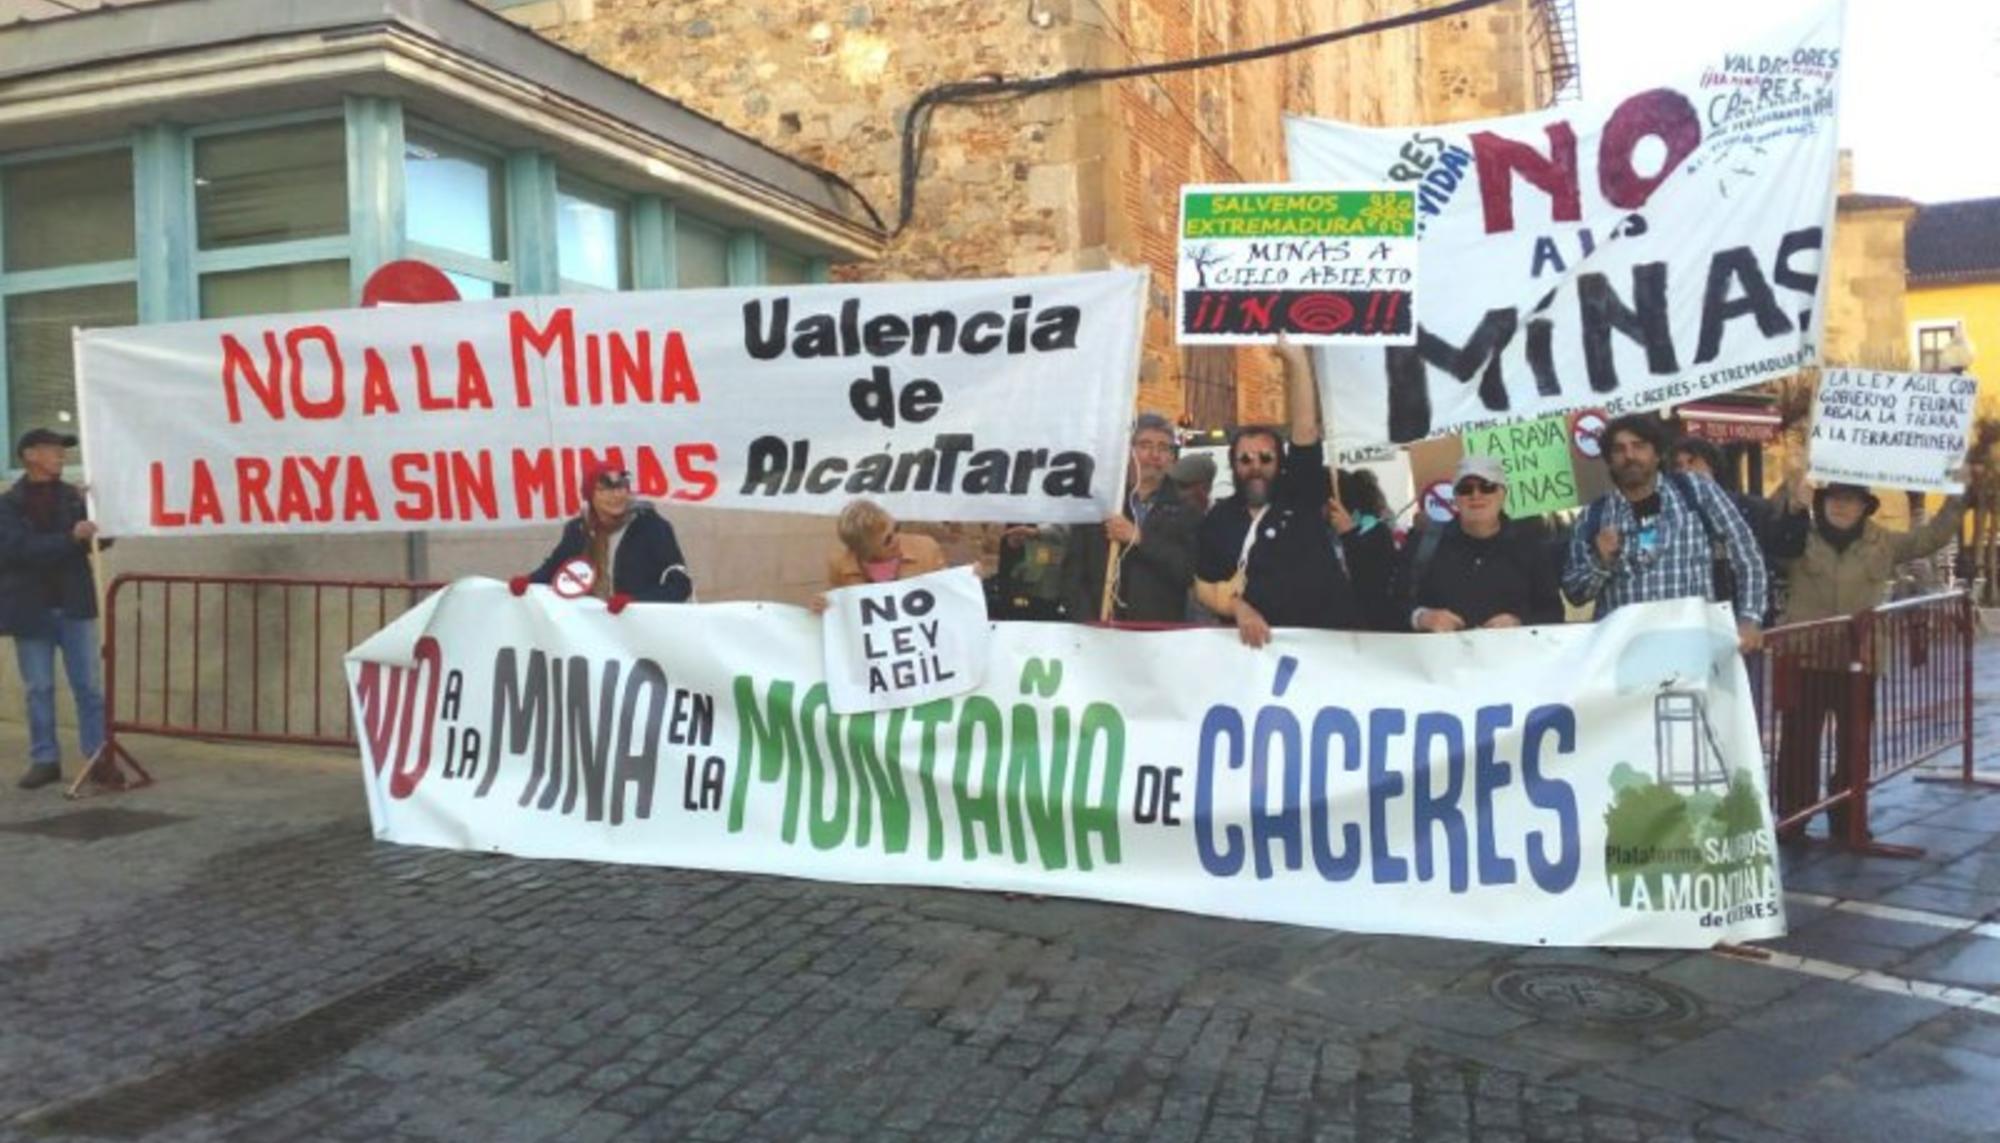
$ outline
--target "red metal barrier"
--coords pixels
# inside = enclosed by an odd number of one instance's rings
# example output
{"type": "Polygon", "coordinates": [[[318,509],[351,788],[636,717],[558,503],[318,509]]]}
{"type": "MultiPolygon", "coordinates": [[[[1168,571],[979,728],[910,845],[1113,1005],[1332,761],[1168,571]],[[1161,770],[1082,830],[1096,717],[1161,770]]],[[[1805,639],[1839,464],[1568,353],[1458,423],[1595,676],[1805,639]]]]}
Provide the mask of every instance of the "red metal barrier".
{"type": "Polygon", "coordinates": [[[303,745],[348,746],[356,744],[341,656],[442,584],[427,582],[337,580],[260,576],[140,574],[116,576],[107,589],[103,644],[108,756],[131,758],[117,738],[122,733],[303,745]]]}
{"type": "Polygon", "coordinates": [[[1883,782],[1954,749],[1962,750],[1965,773],[1971,775],[1973,610],[1968,594],[1952,593],[1901,601],[1852,616],[1773,629],[1766,633],[1759,706],[1774,819],[1781,834],[1798,834],[1817,813],[1828,812],[1834,839],[1858,851],[1887,856],[1920,856],[1923,850],[1875,842],[1868,828],[1870,791],[1883,782]],[[1833,735],[1824,733],[1829,718],[1836,724],[1833,735]]]}

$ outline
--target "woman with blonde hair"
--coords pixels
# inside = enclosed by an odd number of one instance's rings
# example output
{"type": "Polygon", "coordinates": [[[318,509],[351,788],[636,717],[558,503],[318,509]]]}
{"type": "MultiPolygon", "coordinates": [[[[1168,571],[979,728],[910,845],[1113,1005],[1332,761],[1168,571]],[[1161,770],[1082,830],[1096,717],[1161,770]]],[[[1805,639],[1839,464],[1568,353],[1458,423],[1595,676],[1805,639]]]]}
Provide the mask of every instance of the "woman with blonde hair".
{"type": "MultiPolygon", "coordinates": [[[[829,590],[857,585],[902,580],[944,569],[946,564],[940,545],[928,536],[901,532],[894,517],[876,502],[857,498],[845,507],[836,521],[836,533],[841,545],[828,554],[827,585],[829,590]]],[[[816,595],[809,605],[816,612],[826,609],[825,595],[816,595]]]]}

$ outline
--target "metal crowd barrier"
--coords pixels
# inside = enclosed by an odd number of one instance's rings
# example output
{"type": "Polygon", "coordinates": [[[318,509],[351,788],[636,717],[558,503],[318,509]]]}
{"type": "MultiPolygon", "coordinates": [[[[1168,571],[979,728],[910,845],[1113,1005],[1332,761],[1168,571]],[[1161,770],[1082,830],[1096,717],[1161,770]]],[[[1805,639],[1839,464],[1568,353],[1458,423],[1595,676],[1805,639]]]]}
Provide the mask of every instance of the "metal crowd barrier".
{"type": "MultiPolygon", "coordinates": [[[[431,582],[136,573],[117,576],[107,588],[103,644],[108,753],[130,759],[117,737],[128,734],[339,747],[358,745],[341,658],[347,650],[443,584],[431,582]]],[[[1972,670],[1974,615],[1970,595],[1960,592],[1905,600],[1848,617],[1771,629],[1754,680],[1775,824],[1782,834],[1798,832],[1818,813],[1832,814],[1835,839],[1864,852],[1904,855],[1920,852],[1873,841],[1867,828],[1869,790],[1954,748],[1961,751],[1964,780],[1973,781],[1972,670]]],[[[1177,629],[1184,624],[1101,623],[1131,631],[1177,629]]]]}
{"type": "Polygon", "coordinates": [[[1920,857],[1922,849],[1875,842],[1868,827],[1870,791],[1889,779],[1957,749],[1966,781],[1973,776],[1973,645],[1975,621],[1970,594],[1957,592],[1904,600],[1846,617],[1776,628],[1765,633],[1758,704],[1774,821],[1781,835],[1797,836],[1817,813],[1828,812],[1832,839],[1856,851],[1883,856],[1920,857]]]}
{"type": "Polygon", "coordinates": [[[136,573],[117,576],[106,591],[103,646],[108,755],[130,757],[117,737],[135,734],[295,745],[350,746],[357,744],[342,661],[345,652],[443,584],[426,582],[136,573]]]}

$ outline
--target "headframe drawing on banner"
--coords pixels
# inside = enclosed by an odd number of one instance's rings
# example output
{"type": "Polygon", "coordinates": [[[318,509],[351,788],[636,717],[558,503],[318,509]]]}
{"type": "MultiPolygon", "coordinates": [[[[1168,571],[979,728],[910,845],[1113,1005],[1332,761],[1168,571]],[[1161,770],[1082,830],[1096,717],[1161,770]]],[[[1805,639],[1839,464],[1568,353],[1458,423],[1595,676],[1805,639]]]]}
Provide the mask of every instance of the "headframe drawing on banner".
{"type": "Polygon", "coordinates": [[[1382,443],[1403,444],[1592,406],[1613,415],[1663,406],[1780,377],[1817,361],[1835,197],[1844,3],[1828,0],[1775,13],[1745,4],[1740,26],[1713,28],[1714,50],[1670,84],[1506,118],[1414,128],[1368,128],[1295,116],[1285,123],[1291,179],[1303,185],[1402,185],[1416,189],[1424,286],[1416,345],[1382,348],[1316,347],[1322,391],[1339,454],[1382,443]]]}
{"type": "Polygon", "coordinates": [[[112,536],[404,531],[511,526],[559,519],[578,511],[578,476],[599,460],[628,468],[638,495],[668,503],[829,515],[862,495],[909,519],[1083,523],[1117,510],[1135,395],[1147,272],[1142,269],[1018,279],[668,291],[504,299],[87,330],[76,334],[77,373],[94,518],[112,536]]]}

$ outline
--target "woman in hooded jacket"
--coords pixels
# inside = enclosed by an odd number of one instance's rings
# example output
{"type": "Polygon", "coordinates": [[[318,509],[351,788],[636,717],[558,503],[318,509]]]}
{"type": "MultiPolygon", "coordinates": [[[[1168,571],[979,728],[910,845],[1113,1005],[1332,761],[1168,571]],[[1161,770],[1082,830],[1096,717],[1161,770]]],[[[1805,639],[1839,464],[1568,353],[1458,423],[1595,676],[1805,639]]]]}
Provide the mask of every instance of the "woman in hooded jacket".
{"type": "Polygon", "coordinates": [[[1783,625],[1852,614],[1880,605],[1899,565],[1934,554],[1958,535],[1964,508],[1962,498],[1952,497],[1928,523],[1909,532],[1892,532],[1872,520],[1881,503],[1867,488],[1850,484],[1830,484],[1814,492],[1811,528],[1802,553],[1786,562],[1788,595],[1780,618],[1783,625]]]}
{"type": "MultiPolygon", "coordinates": [[[[1881,502],[1863,486],[1835,483],[1814,492],[1812,525],[1800,554],[1786,561],[1787,591],[1780,626],[1843,617],[1880,605],[1899,565],[1937,552],[1957,535],[1963,512],[1963,500],[1953,496],[1927,524],[1904,534],[1888,530],[1872,519],[1881,502]]],[[[1779,814],[1786,817],[1818,801],[1823,780],[1828,795],[1847,789],[1851,762],[1845,719],[1872,721],[1874,647],[1851,648],[1829,638],[1807,638],[1775,656],[1780,727],[1779,756],[1775,779],[1779,814]],[[1829,714],[1839,726],[1831,769],[1822,758],[1822,736],[1829,714]],[[1851,664],[1857,660],[1866,665],[1866,681],[1857,687],[1851,664]]],[[[1829,812],[1835,833],[1847,830],[1849,805],[1842,802],[1829,812]]],[[[1784,832],[1788,840],[1801,835],[1803,826],[1784,832]]]]}

